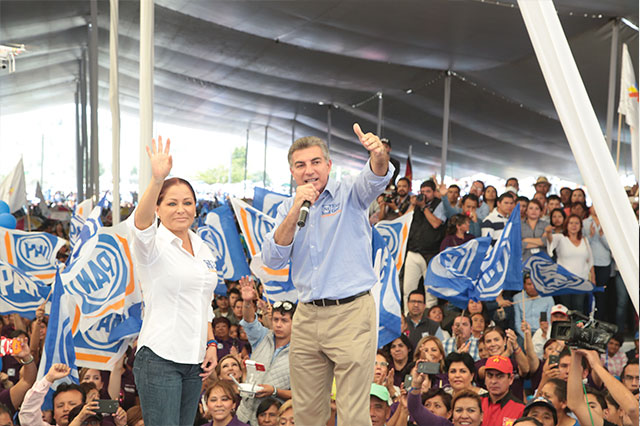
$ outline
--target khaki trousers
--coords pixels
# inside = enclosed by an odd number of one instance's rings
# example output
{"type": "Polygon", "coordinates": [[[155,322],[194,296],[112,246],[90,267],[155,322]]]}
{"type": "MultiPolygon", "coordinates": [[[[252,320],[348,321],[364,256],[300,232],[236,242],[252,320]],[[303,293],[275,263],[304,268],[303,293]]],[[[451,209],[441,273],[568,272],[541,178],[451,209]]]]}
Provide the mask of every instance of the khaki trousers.
{"type": "Polygon", "coordinates": [[[318,307],[310,304],[300,303],[294,315],[290,351],[290,367],[292,395],[296,425],[309,426],[325,426],[330,416],[330,397],[332,381],[335,376],[337,391],[336,400],[338,415],[338,424],[347,426],[370,426],[370,388],[373,377],[377,337],[375,304],[371,294],[366,294],[349,303],[337,306],[318,307]]]}

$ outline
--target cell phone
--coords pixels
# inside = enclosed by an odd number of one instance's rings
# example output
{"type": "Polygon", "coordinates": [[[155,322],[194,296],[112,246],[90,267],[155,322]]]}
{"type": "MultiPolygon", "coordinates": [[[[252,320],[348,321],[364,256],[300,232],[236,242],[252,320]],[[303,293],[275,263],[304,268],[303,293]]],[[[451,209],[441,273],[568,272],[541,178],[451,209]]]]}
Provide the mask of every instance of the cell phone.
{"type": "Polygon", "coordinates": [[[546,322],[548,321],[547,317],[547,313],[548,312],[544,311],[540,313],[540,317],[539,321],[542,322],[546,322]]]}
{"type": "Polygon", "coordinates": [[[549,358],[549,364],[551,369],[556,368],[558,368],[559,360],[559,356],[557,355],[550,355],[549,358]]]}
{"type": "Polygon", "coordinates": [[[419,373],[430,374],[438,374],[440,371],[440,364],[438,363],[422,361],[417,363],[417,372],[419,373]]]}
{"type": "Polygon", "coordinates": [[[119,406],[118,401],[114,400],[106,399],[101,399],[97,401],[98,403],[98,409],[97,411],[102,414],[115,414],[119,406]]]}
{"type": "Polygon", "coordinates": [[[404,379],[404,381],[403,385],[406,391],[408,392],[412,386],[412,379],[413,379],[411,374],[407,374],[404,379]]]}

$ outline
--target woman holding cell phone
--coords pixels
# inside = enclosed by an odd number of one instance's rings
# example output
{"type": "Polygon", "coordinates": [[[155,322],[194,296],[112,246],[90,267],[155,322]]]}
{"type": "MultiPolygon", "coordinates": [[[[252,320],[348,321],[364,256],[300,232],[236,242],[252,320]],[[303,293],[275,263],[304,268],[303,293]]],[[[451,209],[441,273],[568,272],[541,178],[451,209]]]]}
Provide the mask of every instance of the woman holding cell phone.
{"type": "Polygon", "coordinates": [[[145,309],[133,371],[139,394],[145,425],[193,425],[203,380],[211,374],[217,362],[217,346],[210,323],[212,315],[211,304],[214,289],[218,281],[213,253],[190,228],[196,215],[196,195],[188,181],[178,178],[166,179],[172,169],[172,157],[170,153],[170,140],[163,148],[162,139],[146,150],[151,162],[152,177],[133,215],[133,251],[141,285],[145,309]]]}

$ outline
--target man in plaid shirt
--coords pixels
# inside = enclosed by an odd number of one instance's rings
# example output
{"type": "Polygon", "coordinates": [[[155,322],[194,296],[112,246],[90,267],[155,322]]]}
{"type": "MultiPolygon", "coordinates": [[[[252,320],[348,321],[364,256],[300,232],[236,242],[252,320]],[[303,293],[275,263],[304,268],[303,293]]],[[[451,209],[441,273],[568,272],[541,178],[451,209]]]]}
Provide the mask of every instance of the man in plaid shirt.
{"type": "Polygon", "coordinates": [[[472,336],[471,329],[471,319],[467,313],[457,316],[453,322],[452,331],[453,336],[447,339],[443,343],[446,356],[447,355],[452,352],[468,352],[476,362],[479,360],[478,345],[478,339],[472,336]]]}
{"type": "Polygon", "coordinates": [[[607,344],[607,348],[606,352],[600,355],[601,360],[606,369],[614,376],[620,377],[623,369],[628,361],[627,355],[620,350],[623,340],[622,336],[618,335],[612,336],[607,344]]]}

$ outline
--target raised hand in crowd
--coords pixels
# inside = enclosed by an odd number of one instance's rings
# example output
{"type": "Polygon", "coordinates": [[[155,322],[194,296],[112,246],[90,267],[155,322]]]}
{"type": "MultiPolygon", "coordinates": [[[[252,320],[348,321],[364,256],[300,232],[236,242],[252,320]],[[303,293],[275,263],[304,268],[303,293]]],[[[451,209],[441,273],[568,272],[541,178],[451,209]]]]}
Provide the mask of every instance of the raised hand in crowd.
{"type": "Polygon", "coordinates": [[[239,287],[243,301],[243,319],[247,322],[253,322],[255,319],[255,306],[253,301],[257,299],[257,293],[255,283],[252,278],[248,276],[243,276],[239,281],[239,287]]]}
{"type": "Polygon", "coordinates": [[[69,367],[65,364],[59,363],[55,363],[57,364],[53,364],[45,376],[46,379],[51,383],[55,382],[56,380],[61,379],[67,376],[71,371],[69,367]]]}
{"type": "Polygon", "coordinates": [[[582,358],[586,359],[590,366],[593,374],[598,375],[602,381],[604,386],[620,407],[631,420],[633,424],[638,424],[639,412],[638,399],[627,389],[625,385],[609,373],[603,365],[597,352],[589,350],[580,349],[572,350],[572,355],[567,386],[567,405],[576,416],[580,424],[592,424],[595,426],[600,426],[604,425],[604,419],[598,414],[590,410],[584,398],[582,380],[584,375],[582,367],[582,358]]]}

